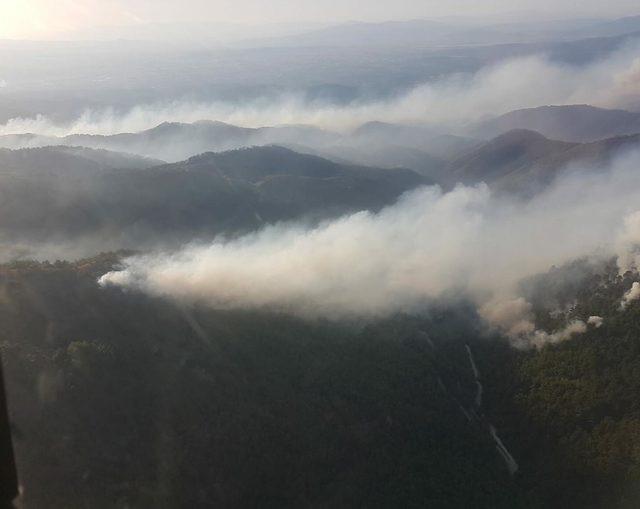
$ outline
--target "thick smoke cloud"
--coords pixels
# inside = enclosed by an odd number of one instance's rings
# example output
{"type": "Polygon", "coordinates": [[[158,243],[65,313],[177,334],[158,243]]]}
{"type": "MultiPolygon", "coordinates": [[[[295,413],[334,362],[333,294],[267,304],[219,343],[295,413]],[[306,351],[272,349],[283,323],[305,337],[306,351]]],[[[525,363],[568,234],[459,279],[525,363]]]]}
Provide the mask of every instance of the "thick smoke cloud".
{"type": "Polygon", "coordinates": [[[623,310],[626,309],[629,304],[634,301],[640,299],[640,282],[633,282],[632,286],[628,292],[624,295],[621,303],[621,307],[623,310]]]}
{"type": "Polygon", "coordinates": [[[191,245],[176,253],[153,254],[129,259],[122,270],[105,275],[100,282],[105,285],[117,285],[183,301],[203,303],[216,308],[265,308],[296,313],[305,316],[372,316],[423,309],[431,300],[462,296],[476,302],[481,316],[525,346],[561,341],[588,328],[584,321],[571,322],[565,330],[548,333],[534,330],[530,305],[516,293],[519,280],[582,256],[606,257],[616,254],[625,255],[640,244],[640,236],[632,238],[629,227],[640,207],[640,153],[618,160],[609,171],[568,174],[549,189],[526,203],[493,196],[487,186],[459,187],[445,194],[437,187],[422,188],[404,195],[398,203],[376,214],[361,212],[309,229],[294,225],[275,225],[236,240],[219,239],[210,245],[191,245]]]}
{"type": "Polygon", "coordinates": [[[571,66],[552,61],[543,55],[508,60],[483,68],[474,74],[456,74],[417,86],[412,90],[391,100],[367,102],[359,101],[347,107],[311,105],[296,95],[283,97],[278,100],[260,99],[240,105],[221,102],[204,104],[183,101],[139,106],[123,114],[110,110],[96,111],[88,110],[73,122],[61,126],[43,115],[32,118],[15,118],[0,126],[0,134],[33,133],[44,135],[91,134],[109,134],[138,131],[153,127],[165,121],[193,122],[204,119],[217,120],[250,127],[280,124],[310,124],[337,130],[349,129],[371,120],[394,122],[423,122],[441,124],[463,124],[486,115],[496,115],[515,109],[550,104],[568,104],[585,103],[606,107],[626,107],[640,104],[640,42],[636,41],[598,61],[584,66],[571,66]]]}
{"type": "Polygon", "coordinates": [[[602,317],[593,315],[595,316],[590,316],[587,321],[587,324],[592,325],[596,328],[600,328],[603,324],[604,323],[604,319],[602,317]]]}
{"type": "Polygon", "coordinates": [[[617,241],[617,251],[619,254],[619,258],[618,262],[622,271],[629,270],[640,267],[640,251],[637,244],[640,237],[640,211],[627,216],[624,221],[623,227],[617,241]]]}

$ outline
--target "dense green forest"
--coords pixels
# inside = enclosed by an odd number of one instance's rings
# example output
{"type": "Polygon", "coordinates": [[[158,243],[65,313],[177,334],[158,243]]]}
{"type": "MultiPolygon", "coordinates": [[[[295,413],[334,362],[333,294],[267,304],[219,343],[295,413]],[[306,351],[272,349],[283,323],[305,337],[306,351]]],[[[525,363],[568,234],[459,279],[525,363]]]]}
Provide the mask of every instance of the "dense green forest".
{"type": "Polygon", "coordinates": [[[640,1],[478,1],[158,0],[0,0],[0,509],[138,509],[640,509],[640,11],[640,1]]]}
{"type": "MultiPolygon", "coordinates": [[[[572,340],[537,351],[516,351],[504,339],[488,335],[464,301],[433,309],[421,316],[400,315],[371,322],[305,321],[285,315],[256,311],[218,311],[177,305],[132,292],[97,286],[96,279],[118,263],[119,254],[108,254],[72,263],[18,262],[0,267],[0,337],[25,506],[58,508],[147,507],[475,507],[497,508],[636,507],[640,499],[640,302],[619,310],[620,297],[630,286],[635,275],[616,276],[613,266],[576,278],[561,277],[554,271],[528,283],[530,292],[544,303],[576,297],[565,318],[602,315],[605,323],[572,340]],[[520,468],[511,476],[489,433],[491,421],[520,468]],[[481,407],[474,407],[476,384],[465,346],[474,352],[485,394],[481,407]]],[[[539,323],[552,319],[547,308],[536,307],[539,323]]]]}
{"type": "Polygon", "coordinates": [[[234,235],[276,222],[295,219],[320,220],[359,210],[376,210],[394,203],[402,193],[433,182],[409,169],[383,169],[336,163],[319,157],[298,153],[278,146],[269,146],[197,155],[179,163],[148,167],[155,161],[123,154],[64,147],[51,147],[13,151],[0,149],[0,242],[8,244],[21,240],[27,243],[76,239],[79,245],[85,236],[101,238],[97,245],[133,246],[142,249],[160,241],[190,241],[199,236],[207,238],[223,233],[234,235]]]}
{"type": "Polygon", "coordinates": [[[621,276],[612,263],[602,271],[577,270],[581,264],[574,264],[564,270],[553,270],[537,280],[538,320],[548,326],[555,320],[541,303],[563,303],[575,297],[567,312],[567,318],[585,318],[600,314],[604,319],[601,327],[593,328],[569,341],[547,346],[540,351],[521,352],[501,346],[495,342],[478,343],[483,350],[480,363],[486,373],[487,405],[501,431],[510,442],[522,466],[520,488],[540,503],[540,507],[607,507],[634,508],[640,505],[640,344],[640,301],[635,301],[624,310],[620,308],[621,297],[638,278],[638,274],[629,272],[621,276]]]}

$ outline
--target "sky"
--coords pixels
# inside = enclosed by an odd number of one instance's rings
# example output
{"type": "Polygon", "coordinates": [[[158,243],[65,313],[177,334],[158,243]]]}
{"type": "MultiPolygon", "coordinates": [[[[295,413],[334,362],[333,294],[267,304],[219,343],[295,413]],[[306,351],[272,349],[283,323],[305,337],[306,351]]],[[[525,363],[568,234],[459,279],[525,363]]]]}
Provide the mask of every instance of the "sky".
{"type": "Polygon", "coordinates": [[[70,31],[103,26],[123,26],[144,23],[208,22],[250,24],[313,22],[323,23],[340,22],[351,20],[366,21],[379,21],[395,19],[433,18],[448,16],[488,16],[535,12],[546,17],[577,17],[600,16],[613,17],[639,13],[637,0],[545,0],[450,0],[378,0],[367,2],[360,0],[54,0],[0,0],[0,38],[40,39],[70,31]]]}

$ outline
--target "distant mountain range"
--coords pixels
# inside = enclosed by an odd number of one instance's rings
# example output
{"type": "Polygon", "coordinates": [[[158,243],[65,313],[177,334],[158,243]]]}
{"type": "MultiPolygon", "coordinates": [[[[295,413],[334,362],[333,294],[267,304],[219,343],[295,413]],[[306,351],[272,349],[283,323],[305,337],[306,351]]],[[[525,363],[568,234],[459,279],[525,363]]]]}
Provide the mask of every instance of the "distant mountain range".
{"type": "Polygon", "coordinates": [[[111,135],[72,135],[60,138],[28,134],[0,136],[0,146],[34,146],[56,144],[38,149],[0,150],[0,160],[3,176],[11,172],[62,172],[66,179],[74,170],[81,175],[98,170],[114,170],[120,168],[153,168],[154,173],[165,175],[177,170],[213,168],[215,175],[249,186],[265,200],[273,200],[289,212],[251,212],[240,223],[254,224],[256,213],[268,221],[308,213],[315,208],[373,208],[388,203],[413,184],[436,183],[449,187],[458,182],[471,183],[485,181],[497,189],[526,194],[539,191],[570,163],[586,166],[606,165],[621,149],[637,146],[640,129],[640,113],[621,110],[610,110],[583,105],[567,106],[549,106],[515,111],[477,124],[467,131],[475,137],[446,134],[431,126],[369,122],[349,133],[342,134],[304,125],[246,128],[218,122],[166,123],[142,132],[111,135]],[[388,178],[393,192],[375,197],[383,177],[388,178]],[[363,193],[349,191],[352,184],[363,193]],[[163,166],[164,161],[172,161],[176,163],[163,166]],[[397,179],[411,175],[409,180],[397,179]],[[366,174],[369,181],[360,180],[366,174]]]}
{"type": "Polygon", "coordinates": [[[249,40],[244,45],[261,46],[314,47],[331,46],[365,47],[390,46],[399,46],[474,45],[535,42],[542,41],[621,36],[640,31],[640,16],[631,16],[612,20],[592,19],[582,19],[551,22],[519,22],[487,23],[480,24],[465,22],[455,18],[447,20],[416,19],[412,20],[377,22],[351,22],[304,31],[300,33],[282,36],[249,40]]]}
{"type": "Polygon", "coordinates": [[[163,164],[165,161],[124,153],[83,147],[65,146],[50,146],[48,147],[12,150],[0,148],[0,174],[5,175],[11,173],[23,176],[34,174],[62,174],[66,176],[74,174],[84,174],[108,169],[147,168],[163,164]]]}
{"type": "Polygon", "coordinates": [[[425,125],[407,125],[373,121],[364,124],[352,133],[352,138],[361,142],[376,146],[393,143],[398,146],[404,146],[422,150],[438,158],[446,160],[451,158],[463,151],[478,144],[478,139],[445,133],[441,129],[425,125]]]}
{"type": "Polygon", "coordinates": [[[588,34],[593,37],[604,36],[611,36],[632,33],[640,31],[640,16],[629,16],[607,21],[599,21],[590,26],[587,26],[582,29],[577,29],[578,32],[582,34],[588,34]]]}
{"type": "Polygon", "coordinates": [[[304,140],[307,144],[327,144],[339,139],[340,135],[309,126],[281,126],[258,128],[246,128],[215,121],[200,121],[192,123],[167,122],[150,129],[135,133],[124,133],[112,135],[98,135],[76,134],[63,137],[42,136],[37,134],[25,134],[0,136],[0,145],[7,148],[36,147],[51,145],[62,145],[81,146],[136,154],[173,162],[180,161],[197,154],[209,151],[221,151],[256,145],[294,143],[304,140]]]}
{"type": "Polygon", "coordinates": [[[371,166],[410,168],[439,182],[445,162],[458,158],[462,154],[488,140],[512,130],[524,130],[535,131],[550,139],[568,142],[589,142],[620,136],[640,133],[640,112],[601,108],[585,105],[567,105],[563,106],[546,106],[517,110],[481,121],[463,129],[457,134],[448,133],[440,127],[422,124],[396,124],[375,121],[366,123],[351,132],[343,133],[334,132],[307,125],[289,125],[248,128],[215,121],[202,121],[191,123],[164,123],[142,132],[107,135],[76,134],[63,137],[22,134],[0,136],[0,147],[13,149],[49,146],[78,146],[127,153],[162,161],[179,162],[199,153],[224,151],[238,148],[274,144],[289,147],[296,151],[318,155],[341,163],[349,162],[371,166]]]}
{"type": "Polygon", "coordinates": [[[178,162],[200,153],[274,144],[288,147],[296,151],[320,156],[341,163],[350,163],[388,168],[404,167],[410,168],[435,181],[440,181],[446,161],[462,150],[477,145],[478,140],[446,134],[425,126],[409,126],[376,122],[367,123],[351,133],[341,134],[305,125],[295,125],[253,128],[246,128],[220,122],[202,121],[193,123],[164,123],[154,128],[136,133],[127,133],[111,135],[73,135],[62,137],[54,137],[29,134],[0,136],[0,147],[13,148],[67,145],[88,147],[134,154],[170,162],[178,162]]]}
{"type": "Polygon", "coordinates": [[[550,138],[567,141],[580,142],[587,142],[616,136],[640,133],[640,113],[621,110],[598,108],[586,105],[568,105],[566,106],[545,106],[518,110],[481,122],[473,127],[470,131],[473,135],[495,136],[514,129],[525,129],[537,131],[550,138]]]}
{"type": "Polygon", "coordinates": [[[60,145],[81,146],[136,154],[173,162],[183,160],[196,154],[211,151],[220,151],[248,146],[287,142],[294,142],[303,138],[313,143],[326,143],[340,136],[309,126],[283,126],[259,128],[245,128],[214,121],[200,121],[192,123],[167,122],[150,129],[135,133],[126,133],[111,135],[98,135],[76,134],[63,137],[42,136],[37,134],[4,135],[0,137],[0,146],[8,148],[40,147],[50,145],[60,145]]]}

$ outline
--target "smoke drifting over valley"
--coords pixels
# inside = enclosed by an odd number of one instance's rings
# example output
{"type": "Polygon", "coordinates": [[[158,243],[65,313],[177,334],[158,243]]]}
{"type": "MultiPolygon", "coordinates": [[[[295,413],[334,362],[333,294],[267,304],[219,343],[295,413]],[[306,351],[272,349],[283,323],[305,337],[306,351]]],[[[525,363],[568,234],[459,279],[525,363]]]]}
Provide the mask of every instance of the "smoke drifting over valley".
{"type": "Polygon", "coordinates": [[[640,507],[640,23],[637,0],[490,0],[382,0],[367,3],[359,0],[0,0],[0,506],[30,509],[173,507],[377,507],[587,509],[640,507]]]}
{"type": "Polygon", "coordinates": [[[630,39],[619,49],[585,65],[571,65],[550,59],[542,52],[529,56],[496,61],[476,71],[448,74],[399,93],[389,99],[356,99],[346,106],[324,104],[320,101],[310,102],[299,94],[286,94],[278,98],[266,97],[234,102],[219,101],[207,102],[182,100],[138,105],[125,113],[109,109],[89,109],[74,121],[59,123],[44,115],[12,118],[0,127],[0,134],[34,133],[58,137],[73,134],[110,134],[134,132],[153,127],[164,122],[192,122],[209,119],[250,127],[285,124],[307,124],[334,130],[348,130],[370,121],[441,124],[460,127],[487,115],[497,115],[516,109],[551,104],[588,104],[610,108],[634,107],[640,105],[640,42],[630,39]]]}
{"type": "Polygon", "coordinates": [[[632,301],[640,299],[640,282],[634,282],[630,290],[624,295],[622,300],[621,307],[624,310],[632,301]]]}
{"type": "MultiPolygon", "coordinates": [[[[177,162],[201,152],[276,143],[327,157],[346,166],[337,173],[331,163],[310,158],[293,163],[294,153],[275,155],[282,149],[257,149],[192,159],[173,165],[152,167],[136,173],[98,174],[77,192],[73,183],[63,194],[66,208],[58,211],[59,197],[42,217],[59,218],[63,233],[32,248],[42,256],[66,252],[64,238],[71,230],[77,240],[67,254],[120,247],[150,249],[149,253],[128,259],[123,270],[105,275],[100,282],[220,308],[267,308],[313,317],[381,316],[423,310],[434,300],[466,298],[475,303],[480,316],[522,346],[561,341],[602,323],[585,317],[551,333],[536,330],[531,304],[517,292],[521,279],[583,256],[606,258],[615,255],[622,270],[637,267],[639,177],[633,171],[640,158],[636,152],[610,162],[612,155],[637,148],[636,137],[614,138],[599,145],[559,143],[526,131],[515,131],[482,146],[480,139],[456,135],[484,136],[482,120],[521,108],[585,103],[610,109],[640,105],[640,41],[628,36],[613,50],[597,53],[583,62],[569,63],[540,51],[510,58],[490,58],[475,70],[445,73],[419,85],[404,86],[386,98],[361,96],[341,104],[306,97],[293,92],[278,96],[257,96],[245,101],[200,101],[179,99],[143,104],[130,109],[88,109],[72,122],[59,122],[45,115],[12,118],[0,127],[3,145],[10,148],[81,144],[177,162]],[[383,198],[378,189],[360,203],[367,176],[354,186],[351,162],[394,168],[407,165],[419,172],[383,198]],[[294,222],[297,217],[316,214],[288,196],[300,196],[301,203],[317,200],[332,212],[318,215],[325,222],[294,222]],[[85,221],[69,223],[69,208],[89,203],[97,212],[85,221]],[[184,191],[195,185],[213,192],[201,204],[184,191]],[[139,204],[129,188],[154,189],[139,204]],[[318,164],[322,167],[310,200],[310,181],[318,164]],[[178,212],[157,213],[163,198],[178,212]],[[404,191],[423,184],[393,205],[389,204],[404,191]],[[208,201],[223,204],[209,218],[208,201]],[[515,197],[527,188],[528,201],[515,197]],[[503,172],[497,184],[490,179],[503,172]],[[518,174],[528,163],[531,171],[518,174]],[[284,127],[255,129],[267,125],[284,127]]],[[[33,214],[11,210],[21,226],[33,214]]],[[[611,135],[635,133],[632,123],[611,135]]],[[[22,249],[7,236],[10,252],[22,249]]],[[[131,167],[145,164],[132,158],[131,167]]]]}
{"type": "Polygon", "coordinates": [[[640,154],[634,153],[616,161],[612,168],[594,173],[576,171],[559,179],[552,187],[527,202],[493,196],[485,184],[472,187],[459,186],[447,193],[436,187],[425,187],[405,194],[398,203],[377,213],[360,212],[308,229],[289,224],[274,225],[235,240],[218,239],[210,245],[191,245],[176,253],[144,255],[127,259],[123,270],[105,275],[100,283],[135,289],[188,302],[198,302],[217,308],[262,308],[320,317],[376,316],[425,309],[432,300],[465,297],[476,303],[482,317],[511,336],[518,345],[561,341],[586,330],[586,323],[571,323],[567,329],[554,334],[538,333],[532,324],[529,304],[517,295],[517,284],[524,278],[580,257],[590,256],[602,259],[615,255],[631,265],[640,240],[634,228],[640,201],[640,154]]]}

